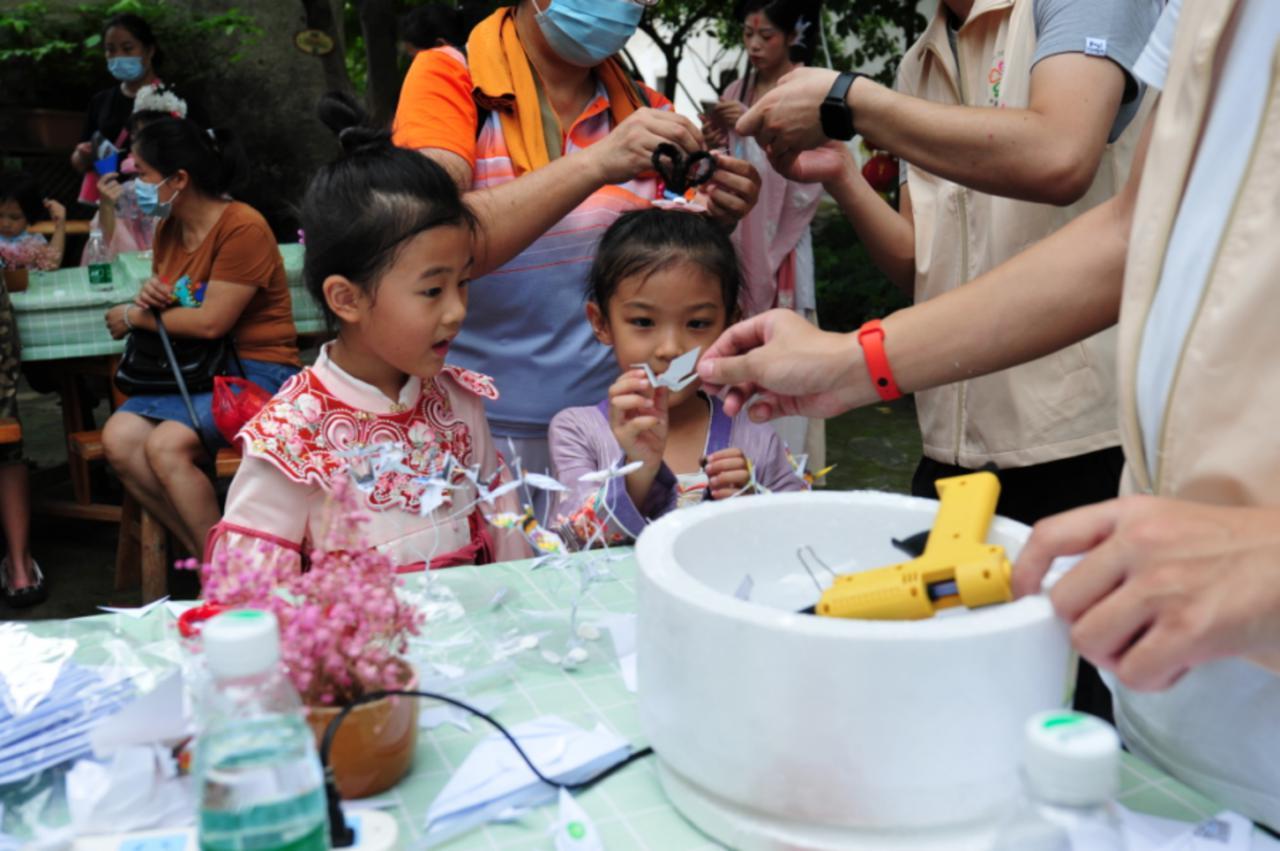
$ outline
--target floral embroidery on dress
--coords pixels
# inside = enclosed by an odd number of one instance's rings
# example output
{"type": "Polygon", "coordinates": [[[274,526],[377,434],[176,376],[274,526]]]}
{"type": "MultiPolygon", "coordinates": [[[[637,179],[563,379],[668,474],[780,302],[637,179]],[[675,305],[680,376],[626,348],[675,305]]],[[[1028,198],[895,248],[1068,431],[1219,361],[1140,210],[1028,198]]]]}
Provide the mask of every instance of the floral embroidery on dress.
{"type": "Polygon", "coordinates": [[[443,368],[442,373],[447,374],[461,387],[484,399],[495,400],[499,399],[499,394],[492,378],[481,373],[471,371],[457,366],[448,365],[443,368]]]}
{"type": "MultiPolygon", "coordinates": [[[[290,379],[268,405],[242,429],[238,436],[248,454],[266,460],[294,483],[318,485],[330,491],[338,477],[351,473],[359,480],[370,509],[382,511],[394,508],[417,513],[422,506],[423,480],[440,476],[446,469],[449,457],[458,462],[451,467],[450,484],[459,487],[469,484],[463,468],[473,462],[474,448],[471,430],[454,412],[448,394],[439,380],[425,382],[417,403],[401,412],[379,415],[357,409],[333,395],[309,368],[290,379]],[[395,454],[395,463],[372,467],[368,458],[360,456],[360,451],[388,445],[388,454],[395,454]]],[[[452,379],[478,395],[495,391],[488,377],[447,367],[452,379]]],[[[444,506],[452,505],[451,490],[445,490],[444,506]]]]}

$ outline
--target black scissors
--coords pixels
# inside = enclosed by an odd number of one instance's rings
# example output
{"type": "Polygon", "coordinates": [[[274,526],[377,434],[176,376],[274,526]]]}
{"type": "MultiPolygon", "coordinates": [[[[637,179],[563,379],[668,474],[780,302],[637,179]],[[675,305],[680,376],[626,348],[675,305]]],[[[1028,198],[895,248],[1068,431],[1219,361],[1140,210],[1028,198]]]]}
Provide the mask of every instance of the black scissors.
{"type": "Polygon", "coordinates": [[[683,199],[688,190],[707,183],[715,172],[716,164],[714,157],[706,151],[699,151],[687,157],[681,149],[670,143],[663,143],[656,148],[652,156],[652,164],[664,183],[666,197],[670,200],[683,199]]]}

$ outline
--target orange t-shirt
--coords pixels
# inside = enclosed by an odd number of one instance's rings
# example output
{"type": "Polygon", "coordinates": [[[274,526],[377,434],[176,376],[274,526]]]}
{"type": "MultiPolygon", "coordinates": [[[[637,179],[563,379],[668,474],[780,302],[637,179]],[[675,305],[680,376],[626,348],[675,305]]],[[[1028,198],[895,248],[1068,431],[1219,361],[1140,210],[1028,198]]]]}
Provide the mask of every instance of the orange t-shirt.
{"type": "Polygon", "coordinates": [[[463,157],[474,170],[476,163],[476,146],[478,111],[473,95],[471,76],[462,54],[453,47],[420,51],[415,57],[403,84],[393,128],[393,141],[396,146],[410,149],[437,148],[449,151],[463,157]]]}
{"type": "Polygon", "coordinates": [[[161,278],[173,283],[185,274],[193,282],[220,282],[251,286],[258,288],[230,332],[240,358],[276,363],[300,365],[290,294],[283,261],[275,238],[262,215],[243,202],[231,202],[200,246],[192,252],[185,251],[174,219],[164,219],[157,228],[153,246],[153,272],[161,278]]]}

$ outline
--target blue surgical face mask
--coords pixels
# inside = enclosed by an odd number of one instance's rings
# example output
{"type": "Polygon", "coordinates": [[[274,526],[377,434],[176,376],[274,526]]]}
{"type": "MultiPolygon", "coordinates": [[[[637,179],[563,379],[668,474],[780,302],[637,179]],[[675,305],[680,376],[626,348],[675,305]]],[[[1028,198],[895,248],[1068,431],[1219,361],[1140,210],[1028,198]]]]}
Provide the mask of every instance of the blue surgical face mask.
{"type": "Polygon", "coordinates": [[[135,56],[120,56],[107,59],[107,67],[113,77],[124,82],[134,81],[142,77],[144,73],[143,61],[141,57],[135,56]]]}
{"type": "Polygon", "coordinates": [[[539,10],[535,1],[535,18],[540,30],[554,51],[567,62],[582,67],[595,67],[621,50],[637,29],[644,11],[641,5],[631,0],[550,0],[547,10],[539,10]]]}
{"type": "Polygon", "coordinates": [[[164,218],[170,214],[176,195],[168,201],[161,202],[158,197],[158,190],[168,178],[158,184],[147,183],[139,178],[134,180],[134,192],[140,210],[146,215],[164,218]]]}

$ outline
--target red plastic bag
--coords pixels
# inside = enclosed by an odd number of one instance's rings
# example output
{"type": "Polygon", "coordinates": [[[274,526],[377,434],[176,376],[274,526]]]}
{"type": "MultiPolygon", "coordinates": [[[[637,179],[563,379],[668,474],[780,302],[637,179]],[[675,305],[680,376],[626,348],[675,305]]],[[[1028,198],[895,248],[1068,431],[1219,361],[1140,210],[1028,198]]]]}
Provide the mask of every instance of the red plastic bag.
{"type": "Polygon", "coordinates": [[[267,404],[272,395],[253,382],[243,378],[226,376],[215,376],[212,394],[212,407],[214,422],[219,432],[226,441],[234,447],[236,443],[235,437],[239,430],[267,404]]]}

